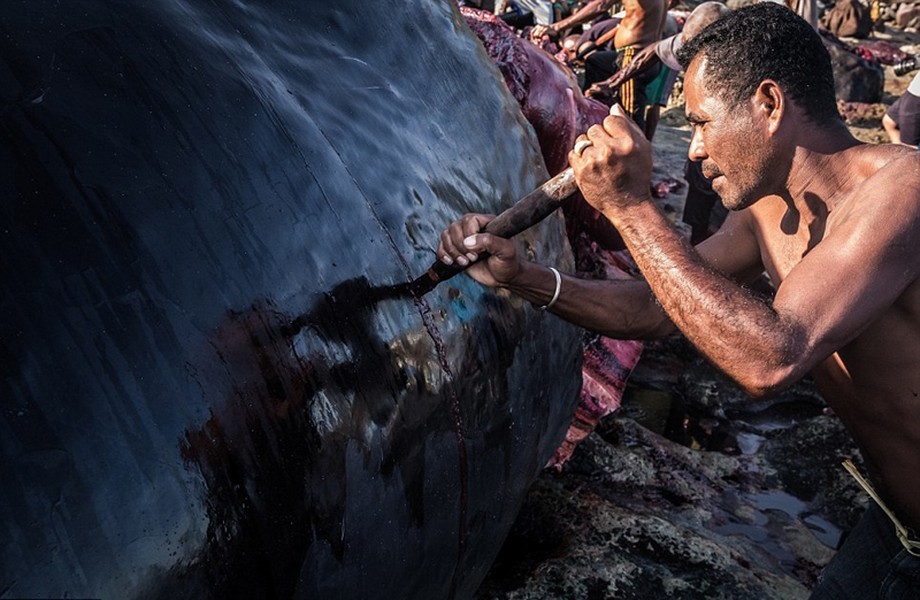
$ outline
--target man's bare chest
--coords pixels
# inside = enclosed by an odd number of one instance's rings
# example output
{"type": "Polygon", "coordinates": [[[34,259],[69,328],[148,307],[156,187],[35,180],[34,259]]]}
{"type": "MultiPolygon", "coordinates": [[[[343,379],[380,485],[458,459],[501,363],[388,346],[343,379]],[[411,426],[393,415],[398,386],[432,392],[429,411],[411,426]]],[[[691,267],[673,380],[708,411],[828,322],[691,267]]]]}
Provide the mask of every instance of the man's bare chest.
{"type": "Polygon", "coordinates": [[[786,278],[791,271],[803,260],[808,253],[820,240],[815,238],[813,234],[799,232],[791,234],[771,232],[769,233],[761,233],[760,247],[761,251],[761,259],[765,269],[772,281],[777,284],[786,278]]]}

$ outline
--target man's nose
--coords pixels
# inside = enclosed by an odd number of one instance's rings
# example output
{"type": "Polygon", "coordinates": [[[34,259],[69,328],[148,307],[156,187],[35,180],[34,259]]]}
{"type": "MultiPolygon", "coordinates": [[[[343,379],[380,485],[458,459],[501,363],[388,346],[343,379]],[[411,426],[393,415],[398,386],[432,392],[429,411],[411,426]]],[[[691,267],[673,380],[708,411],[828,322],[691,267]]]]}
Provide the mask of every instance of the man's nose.
{"type": "Polygon", "coordinates": [[[688,158],[693,161],[700,161],[708,157],[703,141],[698,129],[694,127],[688,151],[688,158]]]}

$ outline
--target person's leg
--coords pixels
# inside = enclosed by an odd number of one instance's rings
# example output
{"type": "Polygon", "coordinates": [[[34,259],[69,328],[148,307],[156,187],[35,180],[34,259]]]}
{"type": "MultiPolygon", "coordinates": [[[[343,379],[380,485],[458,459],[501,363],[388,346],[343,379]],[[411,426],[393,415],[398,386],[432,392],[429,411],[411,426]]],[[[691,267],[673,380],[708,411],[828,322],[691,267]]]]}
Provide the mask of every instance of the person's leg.
{"type": "Polygon", "coordinates": [[[713,209],[717,202],[721,203],[718,195],[712,190],[711,182],[702,175],[701,163],[687,159],[684,168],[684,175],[688,185],[688,189],[683,212],[682,221],[691,227],[691,235],[690,242],[695,245],[701,242],[711,235],[710,219],[713,209]]]}
{"type": "MultiPolygon", "coordinates": [[[[667,103],[666,99],[662,103],[662,98],[673,71],[665,67],[661,67],[657,76],[648,83],[645,87],[646,97],[645,124],[645,135],[648,140],[652,141],[659,119],[662,105],[667,103]]],[[[669,86],[667,91],[671,92],[669,86]]]]}
{"type": "Polygon", "coordinates": [[[645,132],[646,138],[650,141],[652,141],[660,118],[661,105],[657,103],[654,103],[646,108],[645,119],[646,123],[645,128],[645,132]]]}
{"type": "MultiPolygon", "coordinates": [[[[644,105],[637,104],[636,91],[636,76],[624,82],[619,89],[619,103],[627,114],[644,130],[644,105]],[[637,109],[640,105],[642,109],[642,115],[637,115],[637,109]]],[[[618,68],[625,68],[632,60],[636,52],[635,48],[631,47],[628,47],[619,49],[617,60],[618,68]]]]}
{"type": "Polygon", "coordinates": [[[822,573],[809,600],[863,600],[868,599],[903,600],[920,598],[920,557],[909,554],[896,538],[893,524],[879,507],[873,503],[853,530],[848,535],[843,545],[822,573]]]}
{"type": "MultiPolygon", "coordinates": [[[[619,92],[619,100],[621,105],[642,130],[646,130],[645,114],[648,101],[646,87],[658,77],[662,65],[658,63],[653,67],[647,69],[637,76],[632,78],[621,85],[619,92]]],[[[633,47],[628,47],[619,50],[619,68],[624,68],[634,59],[637,49],[633,47]]]]}

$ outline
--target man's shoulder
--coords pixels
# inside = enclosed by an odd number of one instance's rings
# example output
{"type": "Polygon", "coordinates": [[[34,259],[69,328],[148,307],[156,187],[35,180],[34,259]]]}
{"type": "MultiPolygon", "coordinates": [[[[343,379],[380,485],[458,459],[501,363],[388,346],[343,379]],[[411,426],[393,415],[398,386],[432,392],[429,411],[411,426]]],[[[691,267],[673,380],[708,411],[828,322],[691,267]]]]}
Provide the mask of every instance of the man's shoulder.
{"type": "Polygon", "coordinates": [[[877,185],[883,181],[905,188],[920,188],[920,152],[916,149],[908,146],[897,144],[881,144],[872,146],[867,146],[864,153],[865,157],[866,180],[871,181],[873,185],[877,185]]]}
{"type": "Polygon", "coordinates": [[[893,215],[897,214],[904,218],[910,217],[912,221],[920,223],[920,219],[913,218],[920,215],[920,152],[907,146],[893,144],[865,145],[855,159],[848,164],[850,176],[858,182],[843,195],[836,207],[839,217],[873,214],[893,215]]]}

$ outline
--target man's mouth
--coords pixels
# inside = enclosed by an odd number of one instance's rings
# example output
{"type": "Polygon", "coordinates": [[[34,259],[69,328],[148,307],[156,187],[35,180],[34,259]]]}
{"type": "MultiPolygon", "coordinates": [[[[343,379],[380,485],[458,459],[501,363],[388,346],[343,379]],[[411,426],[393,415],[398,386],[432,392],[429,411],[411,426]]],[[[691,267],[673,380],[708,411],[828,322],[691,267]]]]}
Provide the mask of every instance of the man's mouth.
{"type": "Polygon", "coordinates": [[[723,174],[720,170],[716,169],[703,167],[702,169],[702,173],[705,178],[711,181],[718,177],[723,176],[723,174]]]}

